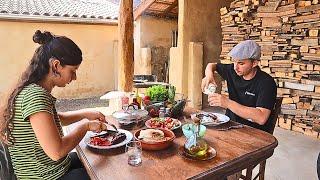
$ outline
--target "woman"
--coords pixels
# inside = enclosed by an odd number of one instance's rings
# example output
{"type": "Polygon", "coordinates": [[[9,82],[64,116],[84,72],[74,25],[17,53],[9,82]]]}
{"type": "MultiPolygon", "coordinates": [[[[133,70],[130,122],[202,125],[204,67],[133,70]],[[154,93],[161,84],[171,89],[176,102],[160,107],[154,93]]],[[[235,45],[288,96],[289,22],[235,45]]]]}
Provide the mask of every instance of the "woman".
{"type": "Polygon", "coordinates": [[[2,125],[1,134],[3,138],[9,145],[9,152],[11,157],[15,175],[20,179],[90,179],[80,162],[76,154],[69,154],[71,150],[75,148],[88,131],[92,131],[99,132],[106,129],[105,118],[100,112],[86,110],[82,110],[62,113],[57,113],[55,107],[55,99],[50,93],[55,86],[64,87],[71,82],[76,79],[76,72],[82,61],[82,53],[78,46],[69,38],[62,36],[54,36],[49,32],[42,32],[38,30],[33,37],[33,41],[40,44],[33,56],[29,65],[23,75],[17,86],[9,98],[7,106],[4,115],[4,124],[2,125]],[[61,125],[68,125],[80,120],[81,122],[77,129],[64,137],[61,125]]]}

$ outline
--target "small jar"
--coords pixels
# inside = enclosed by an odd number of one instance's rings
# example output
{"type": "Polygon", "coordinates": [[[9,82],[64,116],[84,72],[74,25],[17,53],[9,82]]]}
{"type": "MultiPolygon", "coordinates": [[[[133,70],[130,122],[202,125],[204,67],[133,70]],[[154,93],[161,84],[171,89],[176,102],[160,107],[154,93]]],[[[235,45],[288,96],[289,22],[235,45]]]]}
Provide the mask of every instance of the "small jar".
{"type": "Polygon", "coordinates": [[[161,107],[159,111],[159,118],[165,118],[165,108],[163,107],[161,107]]]}

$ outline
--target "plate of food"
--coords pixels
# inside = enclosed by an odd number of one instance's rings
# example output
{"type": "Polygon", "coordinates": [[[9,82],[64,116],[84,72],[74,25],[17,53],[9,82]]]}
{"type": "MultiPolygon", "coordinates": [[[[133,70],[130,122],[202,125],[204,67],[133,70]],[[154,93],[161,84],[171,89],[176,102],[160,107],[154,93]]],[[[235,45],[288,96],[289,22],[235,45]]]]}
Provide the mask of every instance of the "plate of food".
{"type": "Polygon", "coordinates": [[[201,120],[201,124],[208,126],[215,126],[226,123],[230,121],[230,118],[227,116],[223,114],[218,113],[206,112],[198,112],[200,113],[193,114],[190,116],[194,116],[200,119],[201,120]]]}
{"type": "Polygon", "coordinates": [[[179,128],[180,126],[181,128],[181,121],[178,121],[180,120],[169,117],[161,118],[155,117],[157,118],[152,118],[146,121],[145,124],[148,128],[160,128],[174,130],[179,128]]]}
{"type": "Polygon", "coordinates": [[[122,129],[118,129],[118,131],[119,132],[110,130],[104,131],[100,133],[88,132],[85,137],[84,142],[85,140],[86,145],[92,148],[99,149],[111,149],[120,147],[126,144],[132,140],[133,136],[134,135],[130,132],[126,130],[122,129]]]}
{"type": "Polygon", "coordinates": [[[160,150],[168,148],[172,143],[175,138],[175,137],[174,133],[170,130],[168,129],[164,129],[160,128],[158,129],[151,128],[147,129],[141,129],[137,131],[134,133],[135,139],[141,142],[142,148],[142,149],[147,150],[160,150]]]}

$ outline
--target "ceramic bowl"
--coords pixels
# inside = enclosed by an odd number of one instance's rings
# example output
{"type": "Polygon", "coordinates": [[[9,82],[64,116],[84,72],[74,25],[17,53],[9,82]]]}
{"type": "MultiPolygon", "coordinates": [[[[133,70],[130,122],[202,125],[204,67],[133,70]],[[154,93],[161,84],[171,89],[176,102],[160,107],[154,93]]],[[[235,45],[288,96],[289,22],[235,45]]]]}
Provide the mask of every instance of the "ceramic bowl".
{"type": "MultiPolygon", "coordinates": [[[[164,141],[154,142],[147,142],[142,140],[138,138],[141,130],[145,130],[146,129],[141,129],[139,130],[137,130],[134,134],[135,139],[141,142],[142,148],[144,150],[162,150],[168,148],[172,143],[175,138],[175,134],[170,130],[166,129],[157,129],[164,132],[165,137],[169,137],[168,139],[164,141]]],[[[151,128],[146,128],[149,129],[153,129],[151,128]]]]}

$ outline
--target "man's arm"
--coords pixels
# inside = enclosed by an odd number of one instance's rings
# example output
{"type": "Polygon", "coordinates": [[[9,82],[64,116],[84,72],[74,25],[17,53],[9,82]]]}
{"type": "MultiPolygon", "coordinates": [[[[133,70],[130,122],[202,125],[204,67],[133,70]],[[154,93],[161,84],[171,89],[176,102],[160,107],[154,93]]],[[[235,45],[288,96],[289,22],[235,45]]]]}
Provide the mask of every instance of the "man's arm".
{"type": "Polygon", "coordinates": [[[271,113],[271,110],[265,108],[259,107],[248,107],[240,104],[234,101],[230,100],[230,101],[228,104],[227,108],[231,110],[232,112],[241,117],[248,120],[251,120],[256,123],[260,125],[264,125],[267,121],[271,113]]]}
{"type": "Polygon", "coordinates": [[[271,110],[265,108],[259,107],[250,107],[242,105],[232,100],[225,96],[220,94],[214,93],[215,94],[210,94],[208,100],[210,105],[213,106],[219,106],[230,110],[234,113],[242,118],[249,120],[247,119],[249,119],[256,123],[260,125],[264,125],[267,121],[270,115],[271,111],[271,110]]]}
{"type": "Polygon", "coordinates": [[[206,67],[205,72],[205,76],[213,76],[215,71],[216,71],[216,67],[217,63],[208,63],[208,65],[206,67]]]}

